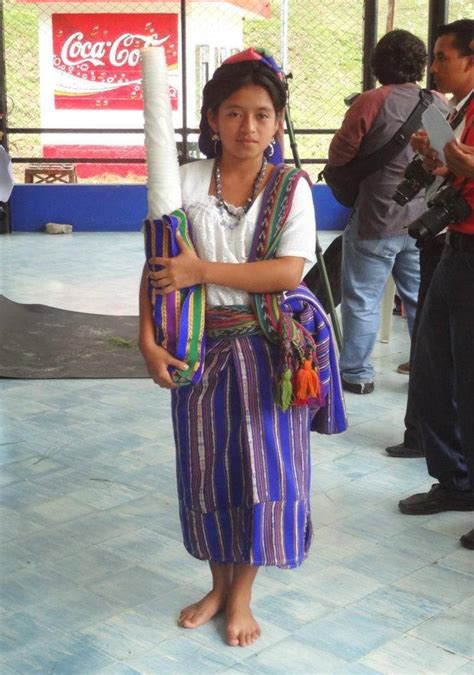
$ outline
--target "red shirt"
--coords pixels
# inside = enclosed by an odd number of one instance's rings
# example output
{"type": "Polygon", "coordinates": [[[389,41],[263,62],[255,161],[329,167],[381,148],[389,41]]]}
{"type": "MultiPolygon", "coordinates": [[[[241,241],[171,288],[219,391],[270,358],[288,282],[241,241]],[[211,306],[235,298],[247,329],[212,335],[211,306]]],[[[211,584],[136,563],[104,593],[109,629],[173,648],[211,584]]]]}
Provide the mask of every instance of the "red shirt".
{"type": "MultiPolygon", "coordinates": [[[[453,183],[454,187],[461,190],[462,196],[471,207],[471,213],[463,222],[450,225],[448,229],[467,234],[474,235],[474,178],[470,178],[466,181],[464,177],[457,177],[453,183]]],[[[466,115],[465,130],[460,140],[465,144],[474,148],[474,99],[471,99],[466,115]]]]}

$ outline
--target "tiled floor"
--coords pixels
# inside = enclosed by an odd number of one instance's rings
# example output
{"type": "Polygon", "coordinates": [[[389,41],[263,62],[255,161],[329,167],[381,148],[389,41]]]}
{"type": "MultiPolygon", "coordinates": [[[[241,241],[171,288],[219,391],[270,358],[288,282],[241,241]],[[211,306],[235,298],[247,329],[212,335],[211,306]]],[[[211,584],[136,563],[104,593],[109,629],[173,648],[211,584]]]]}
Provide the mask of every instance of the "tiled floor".
{"type": "MultiPolygon", "coordinates": [[[[375,394],[365,397],[347,396],[351,428],[342,436],[313,436],[313,508],[316,536],[309,560],[298,571],[261,570],[256,583],[253,606],[263,629],[263,638],[249,649],[232,648],[224,645],[222,618],[196,631],[179,630],[175,622],[178,609],[207,590],[207,566],[189,557],[181,545],[174,480],[173,446],[167,394],[145,380],[91,380],[1,381],[1,565],[1,675],[65,673],[133,675],[139,673],[308,673],[370,674],[473,673],[474,553],[461,548],[457,538],[472,527],[472,514],[454,513],[412,518],[398,513],[397,499],[431,485],[423,460],[388,459],[383,448],[400,440],[408,379],[394,372],[397,364],[408,359],[408,344],[405,321],[394,318],[391,344],[377,346],[374,358],[379,374],[375,394]]],[[[0,292],[16,301],[44,303],[75,310],[105,313],[134,313],[143,242],[138,234],[89,234],[55,237],[37,234],[0,237],[0,292]]]]}

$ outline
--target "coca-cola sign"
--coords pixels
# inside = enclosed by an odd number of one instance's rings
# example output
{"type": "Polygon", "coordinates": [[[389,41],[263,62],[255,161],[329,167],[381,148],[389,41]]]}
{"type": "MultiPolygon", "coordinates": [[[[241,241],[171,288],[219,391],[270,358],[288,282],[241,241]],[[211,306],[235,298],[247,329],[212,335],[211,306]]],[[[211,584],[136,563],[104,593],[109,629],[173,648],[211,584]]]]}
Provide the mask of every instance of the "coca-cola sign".
{"type": "Polygon", "coordinates": [[[52,14],[53,46],[53,62],[55,77],[55,108],[60,109],[139,109],[143,107],[141,82],[140,49],[149,46],[162,45],[165,49],[170,78],[170,96],[173,109],[177,109],[178,100],[177,91],[178,14],[109,14],[52,14]]]}

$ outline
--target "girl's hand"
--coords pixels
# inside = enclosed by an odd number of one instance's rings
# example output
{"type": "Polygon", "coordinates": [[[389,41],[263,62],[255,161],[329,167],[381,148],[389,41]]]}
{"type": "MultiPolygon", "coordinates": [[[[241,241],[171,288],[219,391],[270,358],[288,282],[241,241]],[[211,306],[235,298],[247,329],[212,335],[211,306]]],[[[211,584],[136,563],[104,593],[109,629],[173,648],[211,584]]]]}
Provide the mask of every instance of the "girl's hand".
{"type": "Polygon", "coordinates": [[[152,284],[162,295],[198,284],[203,283],[204,263],[197,255],[186,246],[179,232],[176,237],[180,252],[176,257],[167,258],[163,257],[154,257],[149,259],[148,263],[152,265],[159,265],[164,268],[156,272],[150,271],[146,272],[152,284]]]}
{"type": "Polygon", "coordinates": [[[163,388],[172,389],[177,388],[171,378],[168,368],[170,366],[180,370],[185,370],[188,368],[187,364],[171,355],[167,350],[160,346],[155,344],[142,349],[142,353],[144,357],[147,369],[154,382],[163,388]]]}

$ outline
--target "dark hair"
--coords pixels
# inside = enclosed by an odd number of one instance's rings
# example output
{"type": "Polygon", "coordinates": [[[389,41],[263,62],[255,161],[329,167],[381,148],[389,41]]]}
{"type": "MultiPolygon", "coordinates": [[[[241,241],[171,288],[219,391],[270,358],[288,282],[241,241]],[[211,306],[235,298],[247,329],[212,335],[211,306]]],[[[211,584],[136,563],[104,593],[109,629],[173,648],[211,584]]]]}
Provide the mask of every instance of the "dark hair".
{"type": "Polygon", "coordinates": [[[442,25],[437,28],[437,37],[440,37],[444,35],[453,35],[454,39],[454,47],[459,51],[461,56],[469,56],[474,54],[474,52],[470,45],[471,42],[474,38],[474,20],[466,19],[461,19],[448,24],[442,25]]]}
{"type": "Polygon", "coordinates": [[[375,76],[382,85],[391,84],[401,84],[409,82],[416,82],[422,79],[427,59],[426,47],[423,41],[411,33],[405,30],[394,30],[387,33],[377,44],[371,57],[371,66],[375,76]]]}
{"type": "Polygon", "coordinates": [[[215,115],[218,111],[220,105],[234,93],[244,86],[252,84],[262,87],[266,90],[271,100],[276,113],[281,113],[286,106],[286,90],[283,82],[274,71],[259,60],[249,60],[235,63],[224,64],[215,71],[211,80],[207,82],[203,90],[203,99],[201,111],[199,147],[202,153],[209,157],[215,156],[212,138],[213,133],[208,123],[207,114],[209,109],[215,115]]]}

